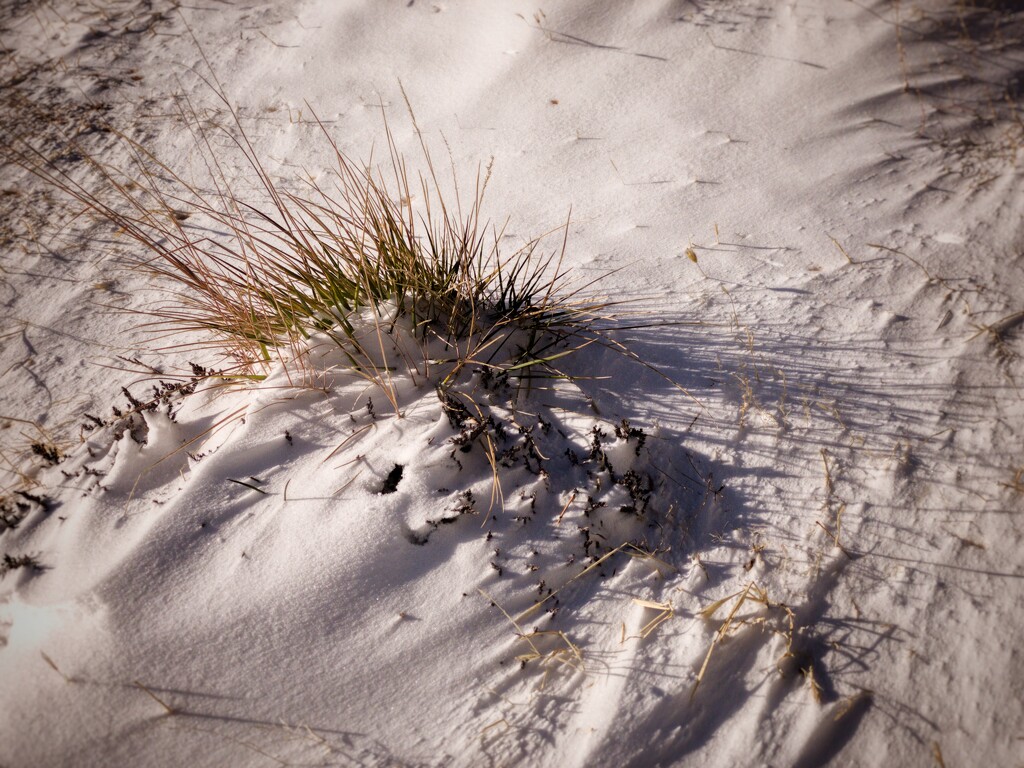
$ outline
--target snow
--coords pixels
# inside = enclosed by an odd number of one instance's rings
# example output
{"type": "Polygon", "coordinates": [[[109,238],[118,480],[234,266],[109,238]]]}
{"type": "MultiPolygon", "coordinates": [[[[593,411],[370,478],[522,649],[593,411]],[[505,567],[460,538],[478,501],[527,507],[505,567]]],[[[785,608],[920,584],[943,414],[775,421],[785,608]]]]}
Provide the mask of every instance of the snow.
{"type": "MultiPolygon", "coordinates": [[[[565,361],[578,378],[522,397],[513,411],[503,388],[467,379],[499,422],[524,427],[494,441],[509,452],[498,501],[481,442],[462,452],[468,422],[453,420],[428,379],[407,370],[395,374],[396,401],[323,357],[321,388],[294,388],[281,367],[260,383],[201,382],[194,393],[134,410],[120,388],[148,403],[155,383],[215,362],[211,352],[147,334],[139,315],[169,290],[126,267],[135,246],[17,165],[3,165],[0,213],[0,420],[5,512],[23,520],[0,533],[0,700],[0,765],[913,765],[1014,764],[1021,756],[1024,684],[1016,641],[1024,630],[1020,357],[1024,273],[1019,119],[1006,99],[1024,60],[1021,11],[1003,8],[957,19],[955,3],[762,2],[758,0],[530,3],[300,1],[284,3],[117,1],[100,8],[66,0],[2,3],[4,146],[23,136],[86,184],[99,176],[67,147],[71,135],[99,162],[129,167],[122,131],[189,178],[201,178],[201,156],[178,111],[183,95],[204,119],[231,124],[212,87],[223,87],[257,153],[276,177],[325,179],[334,159],[314,115],[352,158],[385,154],[384,121],[412,166],[421,159],[417,125],[439,167],[456,167],[463,187],[493,158],[486,208],[510,249],[570,221],[565,266],[613,300],[637,301],[616,337],[643,361],[592,346],[565,361]],[[628,468],[650,479],[650,508],[629,514],[628,468]],[[32,442],[60,447],[59,464],[30,452],[32,442]]],[[[217,144],[240,192],[252,181],[237,153],[217,144]]]]}

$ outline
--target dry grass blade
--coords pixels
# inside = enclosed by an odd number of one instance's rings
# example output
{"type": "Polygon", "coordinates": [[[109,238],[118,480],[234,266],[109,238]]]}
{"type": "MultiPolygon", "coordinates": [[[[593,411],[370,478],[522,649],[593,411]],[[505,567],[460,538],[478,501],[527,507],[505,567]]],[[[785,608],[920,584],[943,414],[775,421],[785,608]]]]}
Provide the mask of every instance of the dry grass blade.
{"type": "Polygon", "coordinates": [[[673,565],[658,557],[658,550],[651,552],[633,543],[629,543],[626,550],[629,555],[634,558],[645,562],[651,566],[657,572],[660,577],[664,578],[666,573],[676,572],[678,569],[673,565]]]}
{"type": "Polygon", "coordinates": [[[518,655],[514,658],[523,665],[531,661],[539,660],[544,665],[554,661],[569,666],[575,669],[582,669],[583,663],[583,655],[581,649],[569,639],[564,632],[556,630],[534,630],[530,632],[525,632],[517,620],[510,615],[501,605],[482,588],[478,588],[478,592],[497,608],[514,627],[518,638],[528,644],[531,650],[527,653],[518,655]],[[535,640],[548,637],[556,637],[561,641],[562,645],[550,651],[543,652],[535,640]]]}
{"type": "Polygon", "coordinates": [[[40,650],[40,654],[45,663],[59,675],[63,678],[65,682],[70,683],[75,682],[75,680],[62,671],[53,659],[49,655],[40,650]]]}
{"type": "Polygon", "coordinates": [[[632,602],[640,607],[656,611],[656,615],[639,630],[638,637],[645,638],[651,634],[662,624],[675,616],[675,610],[669,601],[662,603],[637,598],[633,598],[632,602]]]}
{"type": "Polygon", "coordinates": [[[160,705],[165,711],[167,715],[174,715],[178,712],[159,697],[149,688],[137,680],[133,681],[133,683],[136,687],[145,693],[160,705]]]}
{"type": "Polygon", "coordinates": [[[548,594],[541,600],[535,603],[529,608],[520,613],[514,621],[521,621],[534,613],[538,610],[549,600],[553,599],[563,590],[571,584],[597,568],[616,554],[627,548],[629,544],[625,543],[611,550],[598,559],[593,562],[569,580],[560,588],[548,594]]]}
{"type": "Polygon", "coordinates": [[[583,670],[583,655],[581,649],[569,639],[565,632],[558,630],[535,630],[528,635],[520,638],[529,641],[532,648],[531,652],[515,656],[522,666],[532,661],[539,661],[541,666],[545,666],[555,662],[569,667],[575,670],[583,670]],[[546,652],[540,652],[532,639],[552,637],[561,641],[562,645],[546,652]]]}
{"type": "Polygon", "coordinates": [[[716,632],[699,671],[690,696],[692,701],[703,679],[713,654],[718,645],[728,633],[733,625],[734,620],[741,607],[749,598],[767,604],[767,595],[753,582],[749,582],[745,589],[740,592],[718,601],[702,611],[701,615],[706,618],[710,618],[721,606],[735,598],[733,605],[726,619],[716,632]]]}

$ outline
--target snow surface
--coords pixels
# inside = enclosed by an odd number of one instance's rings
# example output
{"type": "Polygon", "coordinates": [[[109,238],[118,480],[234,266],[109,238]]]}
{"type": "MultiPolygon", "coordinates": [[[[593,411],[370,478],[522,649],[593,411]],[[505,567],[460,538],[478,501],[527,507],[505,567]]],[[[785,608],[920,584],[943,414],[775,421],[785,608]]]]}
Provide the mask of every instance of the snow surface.
{"type": "Polygon", "coordinates": [[[682,387],[612,351],[585,350],[571,363],[580,380],[520,401],[518,454],[503,478],[504,506],[492,504],[492,472],[478,450],[458,451],[459,430],[428,383],[401,380],[400,416],[363,381],[338,373],[324,389],[293,390],[281,374],[242,390],[212,386],[134,414],[120,387],[147,403],[159,378],[212,362],[147,337],[137,314],[168,289],[122,267],[132,245],[23,170],[6,164],[2,174],[0,416],[7,507],[25,518],[0,534],[0,551],[12,559],[0,582],[0,766],[327,765],[1018,765],[1024,752],[1022,498],[1024,226],[1018,151],[1024,132],[1006,94],[1024,71],[1022,14],[1007,3],[959,21],[952,3],[734,0],[557,3],[306,0],[286,3],[150,0],[5,2],[2,6],[4,145],[26,136],[75,178],[96,179],[67,136],[105,164],[127,167],[121,130],[187,174],[199,155],[176,110],[182,94],[211,121],[230,122],[204,78],[219,80],[261,156],[280,178],[322,173],[333,162],[313,112],[345,152],[362,159],[384,146],[381,107],[410,163],[421,155],[402,89],[433,152],[466,173],[495,159],[487,207],[512,246],[571,220],[566,264],[613,299],[635,299],[645,316],[615,337],[682,387]],[[624,514],[628,494],[601,462],[653,478],[650,515],[624,514]],[[29,452],[31,442],[55,443],[66,457],[54,466],[29,452]],[[528,470],[526,433],[547,462],[546,474],[528,470]],[[381,493],[396,464],[404,467],[393,493],[381,493]],[[623,418],[647,437],[615,436],[623,418]],[[13,567],[26,554],[43,568],[13,567]]]}

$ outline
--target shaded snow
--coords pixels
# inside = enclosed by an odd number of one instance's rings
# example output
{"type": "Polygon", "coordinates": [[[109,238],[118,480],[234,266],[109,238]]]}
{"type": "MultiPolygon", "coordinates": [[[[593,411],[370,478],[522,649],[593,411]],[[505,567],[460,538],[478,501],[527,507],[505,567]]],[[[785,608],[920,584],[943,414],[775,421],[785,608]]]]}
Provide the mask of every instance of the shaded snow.
{"type": "MultiPolygon", "coordinates": [[[[478,447],[465,454],[432,386],[406,382],[400,419],[361,381],[339,380],[326,391],[288,389],[279,379],[246,389],[206,389],[119,427],[93,424],[126,407],[121,385],[142,398],[155,377],[189,369],[187,351],[153,352],[134,315],[164,290],[119,267],[130,245],[12,165],[3,167],[0,398],[4,457],[29,475],[8,474],[9,503],[27,514],[16,529],[0,532],[0,553],[35,556],[43,569],[10,568],[0,581],[0,765],[522,764],[527,765],[922,765],[1009,764],[1020,754],[1024,678],[1014,639],[1022,633],[1021,429],[1022,199],[1012,123],[997,88],[1021,73],[1020,12],[1005,10],[1002,36],[968,19],[961,28],[987,42],[972,55],[954,26],[936,29],[904,1],[898,41],[892,4],[724,2],[569,3],[560,5],[391,2],[200,3],[173,13],[169,3],[123,0],[100,12],[71,2],[3,4],[5,132],[20,130],[56,156],[71,133],[99,160],[125,165],[124,147],[103,125],[124,129],[186,173],[198,159],[171,97],[182,91],[212,120],[229,117],[194,74],[211,63],[259,151],[280,175],[319,174],[332,164],[310,110],[355,158],[383,148],[381,106],[406,156],[419,156],[399,80],[435,153],[465,170],[495,158],[487,204],[513,246],[571,219],[567,265],[586,278],[617,269],[600,286],[612,299],[635,299],[664,326],[623,331],[618,338],[690,393],[618,354],[588,349],[573,362],[580,384],[520,400],[521,415],[550,459],[547,481],[517,459],[505,475],[506,509],[491,508],[491,472],[478,447]],[[633,462],[656,478],[655,506],[644,519],[619,512],[625,491],[595,468],[572,463],[563,448],[586,454],[596,425],[613,468],[633,462]],[[627,548],[587,573],[584,526],[603,533],[606,550],[631,540],[659,551],[657,561],[627,548]],[[756,583],[771,603],[744,602],[720,643],[715,640],[737,598],[703,618],[700,612],[756,583]],[[55,440],[67,457],[52,468],[26,450],[32,441],[55,440]],[[649,435],[642,449],[613,433],[623,417],[649,435]],[[673,615],[644,638],[639,633],[659,612],[635,600],[670,604],[673,615]],[[563,631],[530,638],[546,658],[519,663],[532,629],[563,631]],[[512,619],[561,586],[565,590],[513,626],[512,619]],[[404,467],[393,493],[379,493],[396,463],[404,467]],[[608,504],[585,514],[585,495],[608,504]],[[469,489],[474,510],[458,514],[469,489]]],[[[89,180],[87,163],[64,155],[67,172],[89,180]]]]}

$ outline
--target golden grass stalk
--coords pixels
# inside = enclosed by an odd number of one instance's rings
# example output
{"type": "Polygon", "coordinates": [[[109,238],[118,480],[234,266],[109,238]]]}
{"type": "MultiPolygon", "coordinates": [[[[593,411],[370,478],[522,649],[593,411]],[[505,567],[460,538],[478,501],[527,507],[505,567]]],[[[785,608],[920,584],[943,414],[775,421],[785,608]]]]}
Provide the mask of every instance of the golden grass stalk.
{"type": "Polygon", "coordinates": [[[383,166],[356,162],[345,154],[320,123],[334,167],[324,182],[306,176],[288,184],[275,180],[263,164],[222,90],[210,86],[235,119],[229,127],[207,126],[184,96],[178,107],[210,174],[206,184],[189,182],[139,142],[113,130],[131,159],[126,169],[113,169],[78,148],[99,183],[88,187],[30,143],[22,141],[6,156],[68,195],[143,248],[133,264],[169,287],[169,298],[143,311],[155,338],[190,336],[176,348],[215,349],[232,361],[242,377],[259,380],[282,364],[296,385],[312,382],[310,347],[327,342],[336,346],[347,363],[347,371],[378,385],[398,412],[393,375],[398,365],[441,386],[451,386],[467,367],[497,367],[523,382],[539,376],[563,377],[558,361],[592,343],[606,340],[600,329],[613,303],[584,294],[590,285],[571,287],[563,262],[566,242],[554,253],[542,254],[538,237],[509,255],[498,251],[503,232],[483,218],[482,205],[490,170],[478,167],[469,202],[463,201],[456,183],[454,199],[446,198],[421,135],[426,174],[412,175],[385,120],[387,159],[383,166]],[[232,152],[240,156],[243,169],[255,180],[256,194],[241,196],[238,181],[227,176],[232,152]],[[396,329],[403,329],[415,342],[404,341],[396,329]],[[228,138],[230,152],[213,139],[228,138]]]}
{"type": "Polygon", "coordinates": [[[662,624],[675,616],[675,611],[669,600],[663,603],[637,598],[633,598],[632,602],[640,607],[656,611],[656,615],[639,630],[638,636],[642,639],[646,638],[651,634],[662,624]]]}

